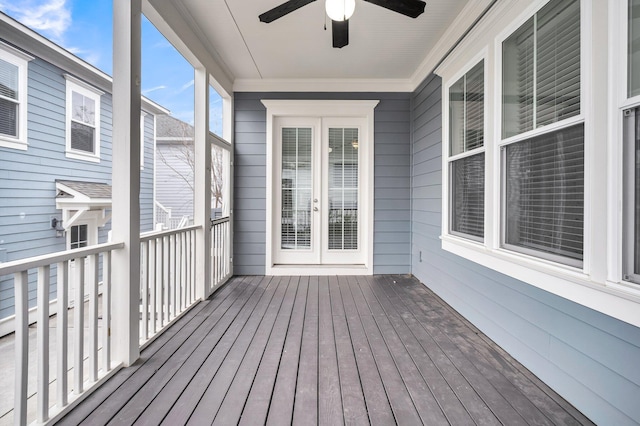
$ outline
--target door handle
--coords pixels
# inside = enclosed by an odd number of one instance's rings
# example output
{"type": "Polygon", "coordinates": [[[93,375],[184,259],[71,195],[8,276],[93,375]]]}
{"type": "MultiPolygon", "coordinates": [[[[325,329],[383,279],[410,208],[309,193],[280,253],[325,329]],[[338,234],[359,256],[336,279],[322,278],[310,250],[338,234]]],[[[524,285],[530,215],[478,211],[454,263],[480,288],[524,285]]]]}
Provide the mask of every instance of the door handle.
{"type": "Polygon", "coordinates": [[[315,208],[312,210],[317,211],[319,210],[318,207],[313,207],[315,208]]]}

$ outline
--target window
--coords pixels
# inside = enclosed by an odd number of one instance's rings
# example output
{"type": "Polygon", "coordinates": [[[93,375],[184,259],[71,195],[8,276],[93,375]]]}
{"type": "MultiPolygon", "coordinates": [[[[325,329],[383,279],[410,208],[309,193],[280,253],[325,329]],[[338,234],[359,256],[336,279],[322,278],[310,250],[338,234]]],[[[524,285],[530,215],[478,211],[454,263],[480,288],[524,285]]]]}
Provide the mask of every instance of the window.
{"type": "Polygon", "coordinates": [[[627,67],[628,83],[628,98],[640,95],[640,0],[628,0],[628,63],[627,67]]]}
{"type": "Polygon", "coordinates": [[[623,268],[624,280],[640,284],[640,106],[625,111],[624,154],[624,174],[625,178],[624,187],[624,226],[625,230],[623,243],[625,256],[623,260],[623,268]]]}
{"type": "Polygon", "coordinates": [[[502,137],[506,140],[502,147],[502,219],[503,233],[502,244],[505,248],[542,258],[578,267],[582,265],[584,224],[584,126],[580,113],[580,2],[576,0],[555,0],[550,2],[503,42],[502,106],[502,137]],[[559,123],[549,131],[543,127],[553,123],[559,123]]]}
{"type": "Polygon", "coordinates": [[[6,147],[20,149],[27,149],[26,127],[27,119],[26,113],[27,109],[27,100],[26,96],[27,86],[27,63],[31,58],[19,51],[0,42],[0,147],[6,147]]]}
{"type": "Polygon", "coordinates": [[[67,156],[71,158],[82,159],[96,162],[100,162],[100,100],[101,92],[82,82],[66,74],[67,84],[67,156]]]}
{"type": "Polygon", "coordinates": [[[86,247],[88,246],[88,225],[85,224],[81,225],[72,226],[70,232],[70,249],[76,249],[86,247]]]}
{"type": "Polygon", "coordinates": [[[449,87],[449,151],[450,161],[449,165],[450,187],[449,205],[450,210],[449,227],[450,233],[482,241],[484,236],[484,202],[485,164],[484,143],[484,59],[453,84],[449,87]]]}
{"type": "Polygon", "coordinates": [[[580,0],[555,0],[550,2],[503,42],[502,73],[502,135],[504,139],[580,114],[580,0]]]}

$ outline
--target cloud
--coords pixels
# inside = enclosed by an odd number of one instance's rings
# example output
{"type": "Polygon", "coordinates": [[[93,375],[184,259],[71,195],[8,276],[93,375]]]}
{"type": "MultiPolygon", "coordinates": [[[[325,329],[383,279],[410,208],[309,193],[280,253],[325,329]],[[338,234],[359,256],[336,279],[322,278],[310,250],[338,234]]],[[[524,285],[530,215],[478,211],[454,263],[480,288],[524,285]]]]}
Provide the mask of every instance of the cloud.
{"type": "Polygon", "coordinates": [[[162,85],[158,86],[156,86],[148,89],[142,90],[142,94],[145,95],[158,90],[162,90],[166,88],[166,86],[162,85]]]}
{"type": "Polygon", "coordinates": [[[178,91],[178,93],[182,92],[191,87],[194,86],[194,80],[190,80],[190,81],[184,84],[178,91]]]}
{"type": "Polygon", "coordinates": [[[25,25],[50,37],[56,42],[60,42],[63,38],[65,33],[72,23],[70,7],[65,0],[25,0],[18,2],[11,0],[0,0],[0,9],[15,17],[19,21],[25,25]]]}

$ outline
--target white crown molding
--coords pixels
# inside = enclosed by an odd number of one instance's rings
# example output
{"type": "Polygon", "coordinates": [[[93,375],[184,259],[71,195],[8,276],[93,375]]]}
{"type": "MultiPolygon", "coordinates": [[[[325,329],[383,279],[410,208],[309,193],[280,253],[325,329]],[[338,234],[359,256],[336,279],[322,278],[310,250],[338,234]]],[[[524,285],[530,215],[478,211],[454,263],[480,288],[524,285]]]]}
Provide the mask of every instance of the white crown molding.
{"type": "Polygon", "coordinates": [[[493,2],[493,0],[478,0],[469,2],[447,29],[433,48],[414,73],[411,80],[414,90],[430,75],[449,52],[465,33],[493,2]]]}
{"type": "Polygon", "coordinates": [[[348,92],[411,92],[415,89],[410,79],[236,79],[233,86],[234,92],[348,92]]]}

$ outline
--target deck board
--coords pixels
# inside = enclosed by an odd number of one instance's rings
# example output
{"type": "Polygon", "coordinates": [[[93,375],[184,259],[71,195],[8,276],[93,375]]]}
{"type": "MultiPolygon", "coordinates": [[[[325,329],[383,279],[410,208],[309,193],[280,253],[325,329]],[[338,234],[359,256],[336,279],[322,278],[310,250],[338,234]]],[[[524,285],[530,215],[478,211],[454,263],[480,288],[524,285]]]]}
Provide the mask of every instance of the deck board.
{"type": "Polygon", "coordinates": [[[140,361],[120,371],[68,414],[57,424],[221,424],[301,424],[340,425],[439,424],[592,424],[584,416],[523,367],[414,278],[406,276],[334,277],[235,277],[207,301],[198,304],[143,350],[140,361]]]}

